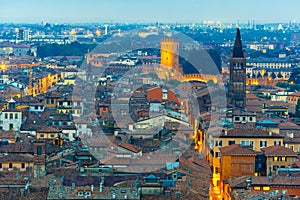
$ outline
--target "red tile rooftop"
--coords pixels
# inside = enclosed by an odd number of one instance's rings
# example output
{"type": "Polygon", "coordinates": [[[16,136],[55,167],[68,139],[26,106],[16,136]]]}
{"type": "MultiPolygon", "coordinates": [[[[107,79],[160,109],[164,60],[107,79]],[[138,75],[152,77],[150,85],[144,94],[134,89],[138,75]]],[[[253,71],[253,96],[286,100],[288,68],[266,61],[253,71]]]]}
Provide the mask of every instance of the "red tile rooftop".
{"type": "Polygon", "coordinates": [[[300,92],[296,92],[294,93],[287,95],[289,96],[300,97],[300,92]]]}
{"type": "Polygon", "coordinates": [[[284,186],[288,187],[293,186],[299,187],[300,183],[300,177],[292,177],[292,179],[289,178],[291,177],[282,177],[280,176],[276,177],[272,177],[271,182],[269,177],[259,176],[256,176],[252,177],[252,186],[284,186]]]}
{"type": "Polygon", "coordinates": [[[142,150],[139,150],[134,146],[130,144],[126,143],[120,143],[118,146],[126,149],[135,153],[138,153],[142,150]]]}
{"type": "Polygon", "coordinates": [[[223,147],[220,148],[220,151],[222,155],[244,155],[255,156],[257,153],[255,151],[245,148],[242,147],[238,144],[234,144],[232,145],[231,145],[223,147]]]}
{"type": "Polygon", "coordinates": [[[7,130],[9,131],[1,130],[0,131],[0,139],[14,139],[16,135],[17,132],[13,130],[7,130]]]}
{"type": "Polygon", "coordinates": [[[284,137],[280,135],[275,133],[271,133],[271,134],[261,129],[255,128],[256,127],[244,126],[240,126],[227,130],[223,130],[220,136],[221,137],[225,138],[226,137],[230,137],[239,138],[243,137],[248,138],[282,138],[284,137]]]}
{"type": "Polygon", "coordinates": [[[21,154],[23,155],[15,154],[9,154],[7,155],[0,155],[0,162],[33,162],[33,156],[29,154],[21,154]]]}
{"type": "Polygon", "coordinates": [[[36,131],[39,133],[59,133],[62,131],[60,130],[59,130],[53,127],[49,126],[43,126],[38,130],[36,131]]]}
{"type": "Polygon", "coordinates": [[[88,124],[90,123],[85,120],[81,118],[76,118],[78,119],[74,119],[73,122],[77,124],[88,124]]]}
{"type": "Polygon", "coordinates": [[[261,150],[266,153],[264,154],[267,156],[290,156],[297,157],[297,155],[294,151],[289,148],[287,148],[283,146],[271,146],[266,148],[261,149],[261,150]]]}

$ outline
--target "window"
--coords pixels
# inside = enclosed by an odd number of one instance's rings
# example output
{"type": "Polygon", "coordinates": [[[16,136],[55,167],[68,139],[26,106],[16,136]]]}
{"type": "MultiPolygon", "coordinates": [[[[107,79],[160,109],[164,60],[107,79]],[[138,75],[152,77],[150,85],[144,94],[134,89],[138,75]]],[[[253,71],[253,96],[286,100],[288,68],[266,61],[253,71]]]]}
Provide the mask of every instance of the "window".
{"type": "Polygon", "coordinates": [[[25,167],[25,163],[22,163],[21,166],[22,169],[26,168],[25,167]]]}
{"type": "Polygon", "coordinates": [[[215,173],[217,174],[221,173],[220,168],[219,167],[215,167],[215,173]]]}
{"type": "Polygon", "coordinates": [[[283,157],[279,157],[279,161],[284,161],[285,162],[286,161],[286,157],[282,156],[283,157]]]}
{"type": "Polygon", "coordinates": [[[40,134],[40,138],[44,138],[44,134],[40,134]]]}
{"type": "Polygon", "coordinates": [[[16,113],[15,115],[15,119],[18,119],[18,114],[16,113]]]}
{"type": "Polygon", "coordinates": [[[276,161],[274,162],[278,161],[278,157],[276,155],[274,158],[273,156],[273,161],[276,161]]]}
{"type": "Polygon", "coordinates": [[[273,167],[273,171],[276,171],[278,167],[279,166],[275,165],[273,167]]]}
{"type": "Polygon", "coordinates": [[[0,163],[0,168],[2,168],[2,163],[0,163]]]}
{"type": "Polygon", "coordinates": [[[253,121],[253,117],[249,117],[249,121],[253,121]]]}
{"type": "Polygon", "coordinates": [[[263,189],[265,191],[269,191],[270,189],[270,187],[268,186],[264,186],[263,189]]]}
{"type": "Polygon", "coordinates": [[[11,163],[9,163],[9,167],[10,169],[13,168],[13,164],[11,163]]]}
{"type": "Polygon", "coordinates": [[[11,130],[15,129],[14,128],[13,124],[9,124],[9,129],[11,130]]]}
{"type": "Polygon", "coordinates": [[[291,144],[290,149],[294,151],[294,146],[292,145],[291,144]]]}
{"type": "Polygon", "coordinates": [[[8,115],[9,114],[5,113],[5,119],[8,119],[8,115]]]}
{"type": "Polygon", "coordinates": [[[219,158],[220,156],[220,152],[216,152],[215,155],[216,158],[219,158]]]}
{"type": "Polygon", "coordinates": [[[235,117],[235,121],[240,121],[240,117],[235,117]]]}
{"type": "Polygon", "coordinates": [[[10,113],[10,119],[13,119],[13,113],[10,113]]]}
{"type": "Polygon", "coordinates": [[[260,141],[260,146],[261,148],[266,147],[267,147],[267,141],[260,141]]]}
{"type": "Polygon", "coordinates": [[[277,146],[275,145],[280,146],[281,146],[281,141],[274,141],[274,146],[277,146]]]}
{"type": "Polygon", "coordinates": [[[235,141],[228,141],[228,145],[232,145],[235,144],[235,141]]]}
{"type": "Polygon", "coordinates": [[[241,146],[248,146],[252,148],[253,150],[253,146],[254,142],[252,141],[241,141],[240,145],[241,143],[241,146]]]}
{"type": "Polygon", "coordinates": [[[52,134],[51,133],[50,138],[54,138],[54,134],[52,134]]]}
{"type": "Polygon", "coordinates": [[[253,190],[259,191],[262,189],[258,186],[257,186],[253,188],[255,189],[253,190]]]}
{"type": "Polygon", "coordinates": [[[215,144],[215,146],[222,146],[222,140],[217,140],[215,144]]]}
{"type": "Polygon", "coordinates": [[[38,156],[42,155],[42,148],[43,147],[39,146],[37,148],[37,154],[38,156]]]}

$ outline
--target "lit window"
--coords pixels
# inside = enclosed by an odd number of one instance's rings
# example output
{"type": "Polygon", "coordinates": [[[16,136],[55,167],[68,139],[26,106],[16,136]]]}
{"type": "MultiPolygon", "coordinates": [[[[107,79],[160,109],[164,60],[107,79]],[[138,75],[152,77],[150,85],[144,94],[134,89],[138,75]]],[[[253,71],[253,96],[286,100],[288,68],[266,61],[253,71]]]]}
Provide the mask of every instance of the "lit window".
{"type": "Polygon", "coordinates": [[[278,157],[274,156],[276,157],[273,157],[273,161],[278,161],[278,157]]]}
{"type": "Polygon", "coordinates": [[[261,190],[261,188],[257,186],[258,187],[254,187],[254,190],[259,191],[261,190]]]}
{"type": "Polygon", "coordinates": [[[270,187],[268,186],[264,186],[263,189],[265,191],[269,191],[270,189],[270,187]]]}

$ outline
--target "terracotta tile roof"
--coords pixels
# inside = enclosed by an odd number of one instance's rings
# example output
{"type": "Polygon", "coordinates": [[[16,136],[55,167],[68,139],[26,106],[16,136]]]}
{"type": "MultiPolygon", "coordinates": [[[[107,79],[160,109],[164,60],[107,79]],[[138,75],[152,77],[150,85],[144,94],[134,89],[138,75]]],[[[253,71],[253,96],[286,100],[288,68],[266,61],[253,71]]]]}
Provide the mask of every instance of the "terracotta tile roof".
{"type": "Polygon", "coordinates": [[[0,162],[33,162],[33,156],[28,154],[18,155],[20,154],[10,154],[6,155],[0,156],[0,162]]]}
{"type": "Polygon", "coordinates": [[[12,130],[4,131],[6,130],[0,130],[0,139],[14,139],[16,135],[16,131],[12,130]]]}
{"type": "Polygon", "coordinates": [[[220,148],[220,151],[222,155],[246,155],[253,156],[257,154],[255,151],[245,148],[242,147],[238,144],[234,144],[232,145],[231,145],[223,147],[220,148]]]}
{"type": "Polygon", "coordinates": [[[246,176],[242,176],[240,177],[232,177],[226,180],[224,180],[224,182],[229,184],[231,188],[245,188],[247,187],[247,183],[246,181],[250,178],[246,176]]]}
{"type": "Polygon", "coordinates": [[[294,186],[299,187],[300,183],[300,177],[292,177],[290,180],[290,177],[282,177],[280,176],[276,177],[272,177],[272,180],[270,181],[269,177],[259,176],[255,176],[253,177],[252,178],[252,186],[288,186],[294,186]]]}
{"type": "Polygon", "coordinates": [[[264,148],[262,150],[265,154],[267,156],[293,156],[297,157],[297,155],[294,151],[289,148],[287,148],[283,146],[272,146],[264,148]]]}
{"type": "Polygon", "coordinates": [[[230,129],[226,132],[224,129],[222,132],[220,136],[220,137],[224,138],[228,137],[226,138],[282,138],[284,137],[280,135],[275,133],[270,134],[264,130],[249,126],[241,126],[230,129]]]}
{"type": "Polygon", "coordinates": [[[74,119],[73,122],[77,124],[88,124],[90,123],[85,120],[81,118],[76,118],[78,119],[74,119]]]}
{"type": "Polygon", "coordinates": [[[61,131],[53,127],[49,126],[43,126],[36,132],[41,133],[60,133],[61,131]]]}
{"type": "Polygon", "coordinates": [[[294,93],[287,95],[289,96],[293,96],[300,97],[300,92],[296,92],[294,93]]]}
{"type": "Polygon", "coordinates": [[[118,146],[126,149],[135,153],[139,153],[141,150],[136,149],[135,146],[132,145],[127,143],[120,143],[118,146]]]}

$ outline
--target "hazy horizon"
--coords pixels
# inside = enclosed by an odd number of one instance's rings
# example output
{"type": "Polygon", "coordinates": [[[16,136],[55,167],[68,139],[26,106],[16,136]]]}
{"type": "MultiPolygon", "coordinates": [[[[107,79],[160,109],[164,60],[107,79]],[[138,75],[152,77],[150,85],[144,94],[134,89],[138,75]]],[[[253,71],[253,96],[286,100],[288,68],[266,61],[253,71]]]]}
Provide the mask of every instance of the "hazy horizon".
{"type": "Polygon", "coordinates": [[[1,12],[0,23],[38,23],[42,22],[57,23],[102,23],[106,22],[119,23],[153,23],[157,22],[166,23],[198,23],[204,21],[219,21],[223,23],[235,23],[238,21],[241,23],[246,23],[253,20],[257,23],[287,23],[290,21],[300,21],[300,14],[298,10],[300,6],[300,1],[296,0],[289,0],[285,1],[279,0],[251,0],[246,1],[236,0],[212,0],[208,1],[200,0],[165,0],[161,1],[157,0],[148,1],[126,0],[112,0],[108,1],[98,0],[47,0],[42,2],[37,0],[30,0],[26,1],[18,0],[12,1],[0,0],[1,12]]]}

